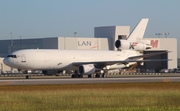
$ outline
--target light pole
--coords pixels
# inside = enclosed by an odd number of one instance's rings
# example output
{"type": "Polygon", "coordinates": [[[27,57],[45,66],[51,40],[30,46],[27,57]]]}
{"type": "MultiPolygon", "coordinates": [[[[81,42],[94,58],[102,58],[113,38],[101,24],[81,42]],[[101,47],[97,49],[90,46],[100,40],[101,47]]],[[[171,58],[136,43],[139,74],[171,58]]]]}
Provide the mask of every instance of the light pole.
{"type": "Polygon", "coordinates": [[[13,41],[12,36],[12,32],[10,32],[11,36],[11,52],[13,52],[13,41]]]}
{"type": "Polygon", "coordinates": [[[21,48],[21,35],[20,37],[20,50],[21,48]]]}
{"type": "Polygon", "coordinates": [[[160,35],[162,35],[162,33],[161,33],[156,33],[154,34],[158,36],[159,39],[160,35]]]}
{"type": "Polygon", "coordinates": [[[166,32],[162,34],[166,36],[165,37],[166,39],[168,34],[169,35],[170,34],[166,32]]]}
{"type": "Polygon", "coordinates": [[[74,32],[74,37],[76,37],[77,32],[74,32]]]}

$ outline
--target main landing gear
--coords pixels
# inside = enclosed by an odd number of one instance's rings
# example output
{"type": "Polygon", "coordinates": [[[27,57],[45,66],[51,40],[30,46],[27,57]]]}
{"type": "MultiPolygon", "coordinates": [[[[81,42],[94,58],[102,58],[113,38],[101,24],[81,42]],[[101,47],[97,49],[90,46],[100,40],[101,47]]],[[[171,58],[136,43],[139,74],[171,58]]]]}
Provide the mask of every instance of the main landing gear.
{"type": "MultiPolygon", "coordinates": [[[[105,73],[100,74],[102,73],[99,72],[96,72],[95,77],[94,74],[92,74],[88,75],[88,78],[93,78],[91,77],[100,78],[104,78],[105,77],[105,73]]],[[[83,74],[79,74],[78,71],[76,71],[70,76],[73,78],[83,78],[83,74]]]]}
{"type": "Polygon", "coordinates": [[[102,74],[98,72],[98,73],[95,74],[96,79],[97,78],[101,78],[99,77],[104,78],[105,77],[105,73],[102,73],[102,74]]]}
{"type": "Polygon", "coordinates": [[[75,71],[72,75],[71,77],[74,78],[83,78],[83,74],[79,74],[78,71],[75,71]]]}

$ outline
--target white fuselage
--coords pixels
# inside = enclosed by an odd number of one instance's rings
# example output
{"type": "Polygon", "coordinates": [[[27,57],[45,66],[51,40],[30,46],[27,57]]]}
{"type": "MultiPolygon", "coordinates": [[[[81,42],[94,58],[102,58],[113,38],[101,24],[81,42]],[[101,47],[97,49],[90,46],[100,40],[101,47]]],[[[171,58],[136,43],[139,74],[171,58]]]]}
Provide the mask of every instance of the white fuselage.
{"type": "MultiPolygon", "coordinates": [[[[22,50],[16,51],[12,53],[4,59],[4,63],[9,66],[12,67],[24,70],[74,70],[79,68],[71,64],[75,62],[96,62],[98,61],[100,62],[107,61],[105,62],[109,61],[126,60],[127,58],[131,56],[135,56],[140,55],[138,52],[134,51],[127,51],[129,50],[123,51],[110,51],[90,50],[60,50],[54,49],[49,50],[45,49],[28,49],[26,50],[22,50]],[[14,56],[15,54],[15,57],[10,57],[10,56],[14,56]]],[[[112,65],[109,65],[108,67],[109,69],[122,68],[122,66],[125,67],[123,64],[116,64],[112,65]]]]}
{"type": "Polygon", "coordinates": [[[146,18],[142,19],[141,20],[133,31],[128,37],[127,40],[119,40],[116,44],[117,48],[119,48],[123,51],[112,51],[92,50],[72,50],[44,49],[31,49],[21,50],[13,52],[4,59],[3,62],[8,66],[24,70],[74,70],[81,69],[81,71],[89,74],[90,72],[92,73],[98,67],[94,65],[96,65],[99,63],[101,69],[106,70],[117,69],[121,68],[134,64],[137,61],[131,62],[133,61],[129,62],[126,60],[127,58],[137,56],[142,54],[136,51],[141,50],[152,48],[148,45],[143,43],[136,42],[138,38],[139,39],[143,38],[144,33],[149,19],[146,18]],[[128,64],[126,63],[124,62],[128,62],[128,64]],[[134,50],[129,50],[132,49],[134,50]]]}

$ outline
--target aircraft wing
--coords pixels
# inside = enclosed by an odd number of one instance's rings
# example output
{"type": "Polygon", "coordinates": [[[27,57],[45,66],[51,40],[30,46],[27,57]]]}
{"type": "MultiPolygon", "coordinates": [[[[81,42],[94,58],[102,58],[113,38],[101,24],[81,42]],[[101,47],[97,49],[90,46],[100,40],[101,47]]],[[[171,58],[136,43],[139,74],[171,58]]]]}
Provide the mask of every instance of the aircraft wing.
{"type": "Polygon", "coordinates": [[[163,54],[171,52],[169,51],[164,51],[162,52],[152,53],[140,55],[138,56],[134,56],[127,58],[130,59],[135,59],[146,58],[154,56],[163,54]]]}
{"type": "Polygon", "coordinates": [[[137,56],[133,56],[128,58],[124,60],[107,61],[98,61],[84,62],[75,62],[71,63],[75,66],[78,66],[86,64],[94,64],[96,68],[97,67],[103,67],[108,65],[119,64],[126,64],[130,62],[146,62],[161,61],[168,61],[171,59],[150,59],[140,60],[138,59],[150,57],[163,54],[165,53],[169,53],[167,51],[165,52],[161,52],[146,54],[141,55],[137,56]]]}

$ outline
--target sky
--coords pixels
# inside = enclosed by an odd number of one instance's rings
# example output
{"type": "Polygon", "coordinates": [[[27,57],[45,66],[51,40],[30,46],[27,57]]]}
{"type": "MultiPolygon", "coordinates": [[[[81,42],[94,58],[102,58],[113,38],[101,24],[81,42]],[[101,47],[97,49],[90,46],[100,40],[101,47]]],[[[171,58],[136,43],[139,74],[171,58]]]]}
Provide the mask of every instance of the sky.
{"type": "MultiPolygon", "coordinates": [[[[33,38],[56,37],[73,37],[75,32],[77,32],[77,37],[94,37],[94,27],[103,26],[116,26],[114,25],[123,26],[130,26],[132,30],[140,20],[142,18],[149,18],[149,22],[144,36],[146,38],[155,38],[158,36],[154,33],[169,33],[168,38],[177,38],[178,42],[180,41],[180,7],[180,0],[0,0],[0,40],[11,39],[11,32],[13,40],[14,39],[25,38],[33,38]]],[[[165,37],[164,35],[159,37],[165,37]]],[[[177,46],[180,47],[180,45],[177,46]]]]}

